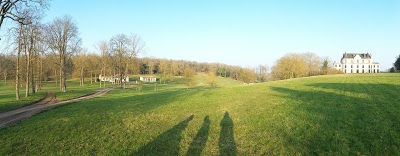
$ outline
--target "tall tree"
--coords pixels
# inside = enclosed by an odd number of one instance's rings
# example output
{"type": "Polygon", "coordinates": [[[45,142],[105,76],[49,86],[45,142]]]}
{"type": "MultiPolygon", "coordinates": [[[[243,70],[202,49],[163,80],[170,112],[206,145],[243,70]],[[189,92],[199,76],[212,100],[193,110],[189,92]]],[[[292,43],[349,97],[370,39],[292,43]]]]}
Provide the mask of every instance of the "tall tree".
{"type": "Polygon", "coordinates": [[[53,52],[58,53],[59,65],[60,90],[66,93],[66,82],[67,64],[68,58],[76,52],[79,47],[80,43],[80,39],[78,37],[78,29],[75,23],[70,16],[63,16],[65,17],[55,19],[48,25],[47,29],[48,39],[48,43],[53,52]]]}
{"type": "Polygon", "coordinates": [[[19,95],[20,79],[19,80],[20,76],[20,56],[22,48],[21,41],[22,43],[22,23],[19,24],[19,25],[17,41],[18,43],[17,53],[16,68],[16,99],[18,100],[20,99],[19,95]]]}
{"type": "Polygon", "coordinates": [[[104,81],[103,81],[100,80],[100,87],[102,87],[102,82],[103,82],[103,87],[105,87],[105,82],[104,76],[105,78],[107,73],[106,70],[108,67],[109,60],[109,56],[110,52],[108,42],[106,41],[100,41],[97,45],[96,47],[99,52],[100,52],[101,66],[100,75],[103,77],[104,81]]]}
{"type": "Polygon", "coordinates": [[[110,50],[111,54],[110,54],[114,68],[116,68],[118,75],[117,83],[123,88],[122,79],[127,76],[123,74],[125,73],[124,71],[127,67],[129,54],[128,50],[130,42],[131,42],[129,38],[124,34],[119,34],[115,36],[110,40],[110,50]]]}
{"type": "Polygon", "coordinates": [[[128,36],[124,34],[120,34],[115,36],[110,40],[110,50],[112,61],[114,66],[118,71],[118,83],[121,87],[125,87],[126,83],[122,80],[126,78],[127,78],[128,74],[129,63],[130,65],[133,57],[134,59],[139,53],[143,52],[144,47],[144,43],[138,35],[132,35],[128,37],[128,36]]]}

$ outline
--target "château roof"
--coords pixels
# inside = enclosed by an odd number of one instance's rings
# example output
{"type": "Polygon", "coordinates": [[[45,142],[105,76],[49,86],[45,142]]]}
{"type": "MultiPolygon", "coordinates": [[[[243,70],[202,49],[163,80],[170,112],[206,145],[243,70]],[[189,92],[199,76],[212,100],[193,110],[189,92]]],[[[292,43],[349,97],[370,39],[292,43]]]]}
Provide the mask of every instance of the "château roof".
{"type": "Polygon", "coordinates": [[[371,54],[369,53],[345,53],[344,55],[343,53],[343,58],[341,59],[346,58],[353,58],[357,55],[358,55],[363,59],[371,59],[371,54]]]}

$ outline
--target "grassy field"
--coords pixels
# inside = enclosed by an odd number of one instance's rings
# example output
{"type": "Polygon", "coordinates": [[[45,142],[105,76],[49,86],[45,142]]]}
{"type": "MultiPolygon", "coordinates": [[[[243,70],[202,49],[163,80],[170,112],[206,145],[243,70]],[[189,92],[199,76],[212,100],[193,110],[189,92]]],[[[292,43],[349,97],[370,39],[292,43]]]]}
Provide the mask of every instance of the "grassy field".
{"type": "MultiPolygon", "coordinates": [[[[25,98],[25,86],[21,87],[20,92],[20,100],[15,100],[15,85],[6,85],[0,84],[0,112],[9,110],[17,108],[31,103],[39,100],[43,98],[46,94],[46,90],[54,92],[57,96],[57,100],[60,101],[77,97],[87,94],[91,93],[99,89],[101,89],[97,83],[90,84],[90,81],[86,82],[84,86],[79,86],[79,82],[74,80],[67,81],[67,88],[68,92],[62,92],[59,90],[59,86],[54,83],[56,82],[43,82],[42,90],[39,90],[36,94],[32,95],[32,93],[29,97],[25,98]]],[[[106,83],[107,88],[113,85],[110,83],[106,83]]]]}
{"type": "Polygon", "coordinates": [[[43,98],[46,94],[44,91],[40,91],[38,92],[34,95],[27,97],[25,97],[25,87],[20,89],[20,100],[16,101],[15,85],[8,85],[0,84],[0,112],[8,110],[17,108],[35,101],[37,101],[43,98]]]}
{"type": "Polygon", "coordinates": [[[116,89],[104,96],[85,101],[62,106],[39,114],[17,125],[0,130],[0,155],[191,155],[332,155],[400,155],[400,84],[400,74],[359,74],[349,75],[324,76],[277,81],[260,84],[243,84],[220,78],[220,85],[216,87],[198,86],[188,89],[179,85],[159,85],[160,90],[154,92],[151,85],[146,85],[143,92],[138,93],[133,89],[116,89]]]}

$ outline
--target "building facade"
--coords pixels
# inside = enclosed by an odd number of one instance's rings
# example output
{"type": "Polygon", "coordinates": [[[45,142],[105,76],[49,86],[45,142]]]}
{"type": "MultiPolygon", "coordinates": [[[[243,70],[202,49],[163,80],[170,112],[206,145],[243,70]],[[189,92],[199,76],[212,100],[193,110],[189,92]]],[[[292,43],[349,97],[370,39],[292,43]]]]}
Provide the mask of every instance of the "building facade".
{"type": "Polygon", "coordinates": [[[156,77],[152,76],[141,76],[140,79],[140,81],[147,82],[156,82],[156,77]]]}
{"type": "Polygon", "coordinates": [[[338,70],[343,72],[344,73],[380,73],[380,64],[376,62],[373,62],[372,58],[370,53],[359,53],[361,54],[355,53],[344,53],[340,62],[339,63],[335,62],[333,63],[333,67],[338,70]]]}

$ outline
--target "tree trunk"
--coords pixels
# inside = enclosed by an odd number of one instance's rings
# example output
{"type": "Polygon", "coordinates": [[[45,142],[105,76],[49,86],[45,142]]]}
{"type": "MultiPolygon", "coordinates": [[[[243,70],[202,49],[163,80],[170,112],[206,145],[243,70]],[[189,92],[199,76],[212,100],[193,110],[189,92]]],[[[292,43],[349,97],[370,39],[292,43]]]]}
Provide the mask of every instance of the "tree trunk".
{"type": "Polygon", "coordinates": [[[63,68],[63,92],[66,92],[66,70],[65,63],[66,59],[65,61],[66,57],[65,55],[63,58],[64,61],[62,62],[64,63],[63,68]]]}
{"type": "Polygon", "coordinates": [[[57,69],[54,70],[55,76],[55,85],[58,86],[57,84],[58,80],[57,73],[57,69]]]}
{"type": "Polygon", "coordinates": [[[7,85],[7,69],[5,69],[4,74],[4,85],[7,85]]]}
{"type": "Polygon", "coordinates": [[[83,67],[81,67],[80,81],[80,86],[83,86],[83,67]]]}
{"type": "Polygon", "coordinates": [[[43,67],[43,57],[41,56],[40,70],[39,79],[39,90],[41,90],[42,85],[42,81],[43,67]]]}
{"type": "Polygon", "coordinates": [[[99,79],[100,85],[100,89],[102,86],[102,81],[100,77],[100,76],[104,77],[103,72],[103,70],[100,71],[99,79]]]}
{"type": "Polygon", "coordinates": [[[18,43],[17,59],[16,64],[16,99],[19,100],[19,71],[20,63],[19,65],[20,61],[19,63],[20,59],[21,45],[21,38],[22,24],[20,24],[19,32],[18,43]]]}
{"type": "Polygon", "coordinates": [[[91,84],[93,84],[93,74],[91,70],[91,84]]]}
{"type": "MultiPolygon", "coordinates": [[[[34,66],[34,61],[32,60],[30,64],[31,64],[31,68],[30,66],[31,70],[31,74],[30,72],[31,77],[30,80],[31,80],[31,84],[32,94],[35,94],[36,88],[35,89],[36,84],[35,86],[35,81],[34,66]]],[[[33,58],[34,58],[33,54],[30,56],[33,58]]],[[[33,53],[32,50],[30,53],[33,53]]]]}
{"type": "Polygon", "coordinates": [[[103,87],[105,87],[106,82],[106,78],[107,72],[106,68],[104,68],[104,76],[103,87]]]}
{"type": "Polygon", "coordinates": [[[63,88],[62,83],[63,85],[62,77],[63,67],[63,63],[62,54],[60,57],[60,62],[59,77],[59,83],[60,91],[64,91],[62,90],[63,88]]]}
{"type": "Polygon", "coordinates": [[[30,30],[30,39],[29,37],[30,41],[29,54],[30,58],[29,56],[30,67],[29,67],[31,71],[30,72],[30,80],[32,92],[32,94],[35,94],[36,89],[35,86],[35,74],[34,69],[35,65],[35,61],[34,61],[36,57],[35,54],[34,47],[35,49],[34,36],[34,31],[31,24],[30,26],[29,24],[30,30]]]}
{"type": "Polygon", "coordinates": [[[27,43],[25,39],[24,50],[25,50],[26,66],[26,84],[25,97],[28,97],[29,95],[29,84],[30,80],[29,82],[30,74],[29,76],[30,72],[30,54],[28,54],[27,43]]]}

